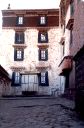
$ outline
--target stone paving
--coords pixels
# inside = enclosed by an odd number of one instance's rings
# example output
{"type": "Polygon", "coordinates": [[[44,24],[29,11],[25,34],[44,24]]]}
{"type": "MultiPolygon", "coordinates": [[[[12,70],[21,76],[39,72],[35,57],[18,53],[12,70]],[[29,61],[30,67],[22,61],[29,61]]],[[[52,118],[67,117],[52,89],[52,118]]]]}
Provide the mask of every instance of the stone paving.
{"type": "Polygon", "coordinates": [[[73,111],[74,106],[73,102],[70,101],[63,98],[27,98],[23,97],[21,98],[5,98],[0,99],[0,128],[84,128],[84,123],[83,121],[79,119],[74,110],[73,111]]]}

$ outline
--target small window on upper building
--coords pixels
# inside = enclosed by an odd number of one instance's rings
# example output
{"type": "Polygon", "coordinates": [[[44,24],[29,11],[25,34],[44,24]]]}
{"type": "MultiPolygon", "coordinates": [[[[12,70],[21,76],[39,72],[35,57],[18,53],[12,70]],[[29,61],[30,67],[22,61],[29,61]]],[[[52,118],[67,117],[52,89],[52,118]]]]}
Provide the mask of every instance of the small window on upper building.
{"type": "Polygon", "coordinates": [[[70,6],[70,10],[71,16],[74,14],[74,2],[71,2],[70,6]]]}
{"type": "Polygon", "coordinates": [[[70,45],[72,45],[73,41],[73,30],[71,28],[70,33],[70,45]]]}
{"type": "Polygon", "coordinates": [[[39,60],[42,61],[47,61],[48,59],[48,49],[39,49],[39,60]]]}
{"type": "Polygon", "coordinates": [[[14,61],[23,61],[24,57],[24,49],[16,48],[14,50],[14,61]]]}
{"type": "Polygon", "coordinates": [[[17,25],[23,25],[23,16],[18,16],[17,19],[17,25]]]}
{"type": "Polygon", "coordinates": [[[48,33],[46,32],[39,32],[38,35],[38,42],[41,43],[48,43],[48,33]]]}
{"type": "Polygon", "coordinates": [[[15,43],[17,44],[24,43],[24,33],[22,32],[16,32],[15,35],[15,43]]]}
{"type": "Polygon", "coordinates": [[[65,51],[65,40],[62,45],[62,57],[64,57],[65,51]]]}
{"type": "Polygon", "coordinates": [[[47,16],[40,16],[40,25],[46,25],[47,22],[46,17],[47,16]]]}
{"type": "Polygon", "coordinates": [[[40,16],[40,24],[45,24],[46,23],[46,19],[43,15],[41,18],[40,16]]]}

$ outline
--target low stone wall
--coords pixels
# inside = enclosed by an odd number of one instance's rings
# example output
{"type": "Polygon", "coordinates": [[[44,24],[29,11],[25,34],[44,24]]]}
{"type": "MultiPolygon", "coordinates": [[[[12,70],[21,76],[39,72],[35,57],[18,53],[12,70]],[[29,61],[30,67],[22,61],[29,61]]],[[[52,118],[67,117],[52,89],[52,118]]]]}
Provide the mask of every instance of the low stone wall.
{"type": "Polygon", "coordinates": [[[4,68],[0,65],[0,96],[10,95],[11,81],[8,74],[4,68]]]}

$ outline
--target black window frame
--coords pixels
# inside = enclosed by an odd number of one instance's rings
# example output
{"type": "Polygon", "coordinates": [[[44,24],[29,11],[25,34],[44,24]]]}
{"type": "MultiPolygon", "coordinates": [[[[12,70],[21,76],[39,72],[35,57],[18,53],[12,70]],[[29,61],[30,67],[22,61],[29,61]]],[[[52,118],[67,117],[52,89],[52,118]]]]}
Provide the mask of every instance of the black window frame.
{"type": "Polygon", "coordinates": [[[63,41],[62,48],[62,56],[64,56],[65,52],[65,41],[63,41]]]}
{"type": "Polygon", "coordinates": [[[38,43],[48,43],[48,32],[47,31],[45,32],[38,32],[38,43]],[[45,40],[42,40],[41,34],[43,34],[45,38],[45,40]]]}
{"type": "Polygon", "coordinates": [[[24,16],[17,16],[16,19],[16,25],[19,26],[23,26],[24,22],[24,16]],[[19,21],[19,18],[22,18],[22,24],[21,21],[19,21]]]}
{"type": "Polygon", "coordinates": [[[70,45],[74,44],[73,43],[73,29],[71,29],[70,32],[70,45]]]}
{"type": "Polygon", "coordinates": [[[46,26],[47,24],[47,16],[45,15],[40,15],[39,18],[39,25],[42,26],[46,26]],[[41,18],[44,17],[45,19],[45,23],[41,23],[41,18]]]}
{"type": "Polygon", "coordinates": [[[24,32],[15,32],[15,44],[24,44],[24,32]]]}
{"type": "Polygon", "coordinates": [[[74,14],[74,2],[73,0],[70,4],[70,15],[73,16],[74,14]]]}
{"type": "Polygon", "coordinates": [[[22,48],[14,48],[14,61],[23,61],[24,57],[24,49],[22,48]],[[20,51],[21,51],[21,58],[18,58],[17,56],[17,52],[20,51]]]}
{"type": "Polygon", "coordinates": [[[49,80],[48,71],[43,71],[38,74],[39,86],[49,86],[49,80]],[[45,73],[45,83],[44,83],[41,81],[42,77],[42,73],[45,73]]]}
{"type": "Polygon", "coordinates": [[[12,72],[12,81],[11,86],[21,86],[21,76],[19,72],[14,72],[16,71],[12,72]],[[17,80],[16,82],[16,78],[17,76],[17,80]],[[16,74],[17,74],[17,75],[16,76],[16,74]]]}
{"type": "Polygon", "coordinates": [[[39,61],[47,61],[48,59],[48,49],[39,49],[39,61]],[[45,58],[43,58],[42,53],[42,51],[45,51],[45,58]]]}

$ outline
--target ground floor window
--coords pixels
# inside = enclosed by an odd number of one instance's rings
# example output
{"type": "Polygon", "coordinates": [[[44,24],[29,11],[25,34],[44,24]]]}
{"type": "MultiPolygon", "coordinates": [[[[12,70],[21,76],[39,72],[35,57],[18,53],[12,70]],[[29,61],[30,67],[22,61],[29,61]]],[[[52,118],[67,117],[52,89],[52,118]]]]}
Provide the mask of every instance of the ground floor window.
{"type": "Polygon", "coordinates": [[[42,72],[41,75],[41,83],[45,83],[46,82],[45,77],[45,72],[42,72]]]}
{"type": "Polygon", "coordinates": [[[19,72],[13,72],[12,75],[12,86],[20,86],[21,81],[21,77],[19,72]]]}
{"type": "Polygon", "coordinates": [[[39,86],[49,86],[48,73],[49,72],[41,72],[39,75],[39,86]]]}
{"type": "Polygon", "coordinates": [[[37,88],[38,84],[40,86],[49,86],[48,74],[47,70],[46,72],[42,72],[36,75],[27,75],[23,74],[22,76],[19,72],[13,72],[12,75],[12,86],[21,86],[27,90],[29,90],[27,89],[33,90],[33,88],[37,88]]]}

